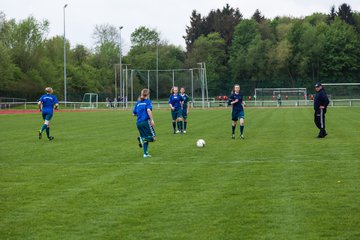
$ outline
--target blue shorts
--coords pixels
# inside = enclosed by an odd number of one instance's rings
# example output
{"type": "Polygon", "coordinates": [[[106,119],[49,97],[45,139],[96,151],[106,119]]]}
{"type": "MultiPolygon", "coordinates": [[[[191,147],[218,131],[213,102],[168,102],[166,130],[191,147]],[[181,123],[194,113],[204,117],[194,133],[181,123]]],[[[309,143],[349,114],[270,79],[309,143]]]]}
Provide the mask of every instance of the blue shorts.
{"type": "Polygon", "coordinates": [[[52,113],[42,113],[43,120],[51,121],[50,120],[52,119],[53,115],[52,113]]]}
{"type": "Polygon", "coordinates": [[[140,122],[137,123],[137,127],[139,131],[140,135],[143,139],[146,139],[151,141],[156,136],[154,128],[151,126],[150,121],[151,120],[148,120],[140,122]]]}
{"type": "Polygon", "coordinates": [[[232,113],[232,121],[237,121],[237,120],[242,118],[243,120],[245,115],[243,110],[241,111],[233,110],[232,113]]]}
{"type": "Polygon", "coordinates": [[[176,120],[178,118],[182,118],[182,110],[180,107],[179,109],[171,110],[172,120],[176,120]]]}

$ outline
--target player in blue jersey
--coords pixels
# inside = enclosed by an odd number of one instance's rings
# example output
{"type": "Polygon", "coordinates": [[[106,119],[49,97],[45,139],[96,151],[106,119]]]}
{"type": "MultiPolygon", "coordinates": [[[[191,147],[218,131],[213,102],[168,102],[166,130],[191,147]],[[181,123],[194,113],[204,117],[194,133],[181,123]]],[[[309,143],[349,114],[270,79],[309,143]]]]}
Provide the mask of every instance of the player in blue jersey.
{"type": "Polygon", "coordinates": [[[240,92],[240,85],[236,84],[235,83],[233,90],[233,91],[229,98],[228,103],[230,105],[232,105],[232,139],[235,139],[235,131],[237,123],[237,122],[240,118],[240,138],[244,140],[244,134],[243,136],[244,128],[244,118],[245,116],[244,111],[244,107],[245,103],[243,100],[243,96],[240,92]]]}
{"type": "Polygon", "coordinates": [[[140,134],[140,137],[138,137],[139,145],[140,148],[143,147],[144,154],[143,157],[146,158],[151,157],[151,156],[148,151],[148,146],[149,142],[154,142],[155,140],[155,132],[154,127],[155,125],[152,113],[152,103],[149,99],[150,91],[147,89],[143,89],[141,92],[140,98],[137,102],[133,110],[133,115],[138,117],[137,118],[136,124],[140,134]]]}
{"type": "Polygon", "coordinates": [[[181,87],[180,92],[181,92],[181,96],[183,100],[182,105],[182,109],[183,127],[183,133],[186,133],[187,125],[187,117],[189,113],[190,108],[190,104],[188,104],[190,100],[190,98],[185,92],[185,88],[183,87],[181,87]]]}
{"type": "Polygon", "coordinates": [[[38,106],[40,110],[42,113],[42,115],[44,122],[39,132],[39,139],[42,139],[42,134],[45,129],[49,141],[53,140],[55,138],[51,136],[50,135],[50,120],[52,119],[53,115],[53,111],[54,109],[58,109],[58,100],[54,94],[53,96],[53,89],[50,87],[45,88],[46,94],[42,95],[39,100],[38,102],[38,106]]]}
{"type": "Polygon", "coordinates": [[[182,104],[183,100],[180,94],[177,86],[173,86],[171,90],[171,94],[168,102],[171,109],[172,121],[173,129],[173,133],[182,133],[183,124],[182,123],[182,104]],[[177,125],[178,130],[176,130],[176,123],[177,125]]]}

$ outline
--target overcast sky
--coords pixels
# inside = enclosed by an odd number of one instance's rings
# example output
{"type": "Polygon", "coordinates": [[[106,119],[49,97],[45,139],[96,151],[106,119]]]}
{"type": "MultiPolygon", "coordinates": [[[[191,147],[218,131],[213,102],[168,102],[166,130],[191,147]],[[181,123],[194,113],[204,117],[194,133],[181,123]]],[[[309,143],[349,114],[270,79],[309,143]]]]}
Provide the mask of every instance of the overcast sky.
{"type": "Polygon", "coordinates": [[[309,15],[315,12],[328,13],[332,5],[338,6],[344,2],[350,5],[354,11],[360,11],[360,0],[249,0],[247,1],[239,0],[125,0],[66,0],[1,0],[0,11],[4,12],[7,19],[15,18],[17,20],[23,19],[31,15],[40,20],[45,19],[49,20],[50,24],[49,38],[55,35],[63,35],[63,6],[67,3],[66,14],[66,36],[70,41],[72,47],[78,44],[83,44],[92,49],[94,42],[92,35],[95,24],[108,24],[116,26],[125,26],[122,30],[122,42],[125,53],[130,47],[130,34],[138,27],[143,25],[147,27],[154,28],[161,33],[161,38],[175,45],[185,47],[184,36],[186,27],[189,23],[192,10],[196,10],[204,16],[208,14],[210,10],[221,8],[227,3],[234,8],[238,8],[245,18],[251,17],[255,10],[259,9],[266,18],[273,18],[277,16],[290,16],[299,17],[309,15]]]}

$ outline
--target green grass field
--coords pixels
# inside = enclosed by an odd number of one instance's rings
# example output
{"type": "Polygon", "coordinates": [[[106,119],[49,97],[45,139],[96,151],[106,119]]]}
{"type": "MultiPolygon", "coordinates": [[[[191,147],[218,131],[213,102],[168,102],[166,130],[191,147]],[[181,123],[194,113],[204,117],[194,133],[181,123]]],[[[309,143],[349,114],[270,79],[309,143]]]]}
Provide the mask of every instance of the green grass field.
{"type": "Polygon", "coordinates": [[[218,110],[195,110],[190,112],[188,134],[173,136],[169,111],[159,110],[154,112],[157,136],[157,142],[150,144],[151,159],[143,159],[141,149],[137,146],[135,120],[130,111],[66,112],[56,112],[52,122],[52,134],[56,139],[52,142],[37,139],[37,131],[42,123],[40,114],[10,115],[0,115],[0,239],[225,239],[360,239],[360,108],[330,108],[327,115],[327,129],[330,135],[325,139],[314,139],[318,132],[313,123],[313,112],[311,108],[278,109],[246,109],[245,140],[231,140],[230,109],[218,110]],[[198,138],[206,139],[206,147],[201,149],[194,146],[198,138]]]}

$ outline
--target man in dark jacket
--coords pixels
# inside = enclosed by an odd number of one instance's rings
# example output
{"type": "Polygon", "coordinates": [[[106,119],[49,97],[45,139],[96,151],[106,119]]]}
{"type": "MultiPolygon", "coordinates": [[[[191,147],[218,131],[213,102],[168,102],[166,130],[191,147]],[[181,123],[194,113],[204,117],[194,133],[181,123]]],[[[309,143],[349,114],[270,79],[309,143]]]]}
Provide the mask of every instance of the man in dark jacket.
{"type": "Polygon", "coordinates": [[[325,129],[325,116],[329,102],[329,100],[325,91],[321,83],[316,83],[315,86],[316,94],[314,100],[314,108],[315,112],[314,117],[314,121],[316,125],[320,130],[320,131],[317,137],[320,138],[324,138],[327,134],[326,130],[325,129]]]}

